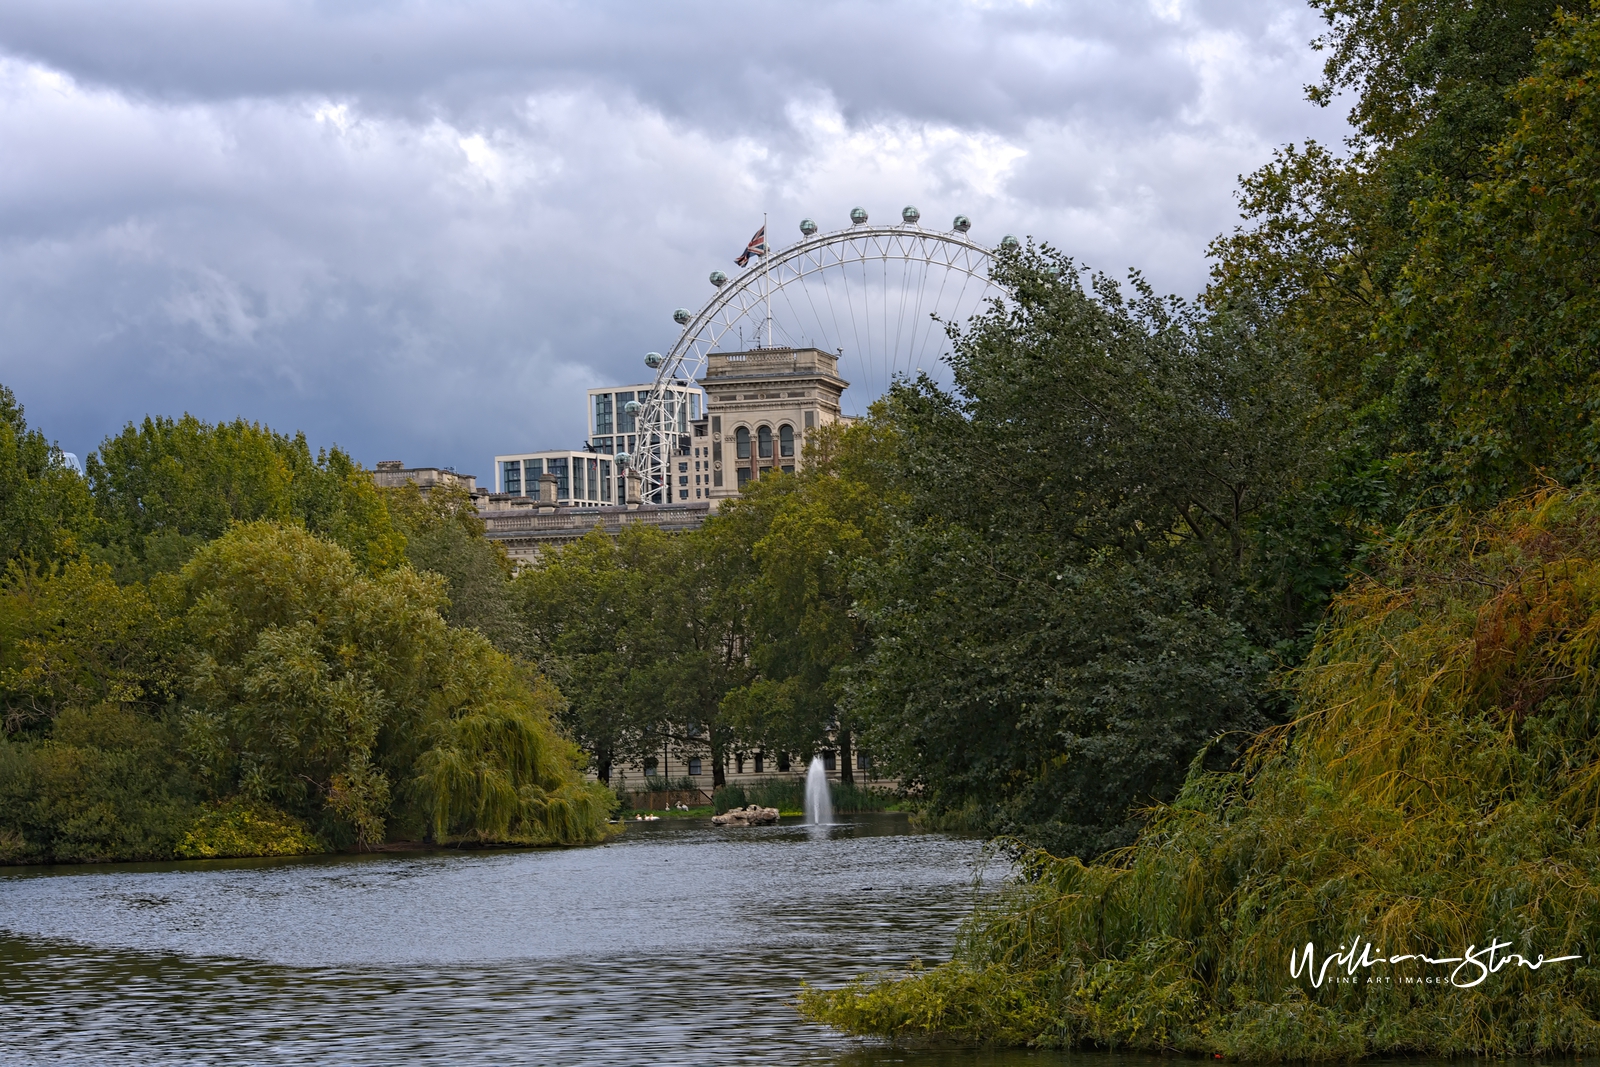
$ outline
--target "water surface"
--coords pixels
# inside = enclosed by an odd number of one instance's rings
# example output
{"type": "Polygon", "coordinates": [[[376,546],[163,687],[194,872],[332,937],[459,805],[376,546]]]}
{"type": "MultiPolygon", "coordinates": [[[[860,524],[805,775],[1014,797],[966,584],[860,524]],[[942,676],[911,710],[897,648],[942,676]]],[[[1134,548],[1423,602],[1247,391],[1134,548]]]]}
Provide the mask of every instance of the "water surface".
{"type": "Polygon", "coordinates": [[[861,971],[947,956],[955,926],[974,903],[985,858],[978,841],[911,831],[901,815],[843,817],[841,826],[716,829],[700,819],[629,825],[622,839],[596,848],[510,852],[442,853],[98,867],[0,868],[0,1063],[261,1064],[278,1063],[713,1064],[964,1065],[1063,1062],[1062,1058],[955,1050],[894,1050],[856,1041],[802,1020],[791,1006],[800,981],[832,986],[861,971]]]}

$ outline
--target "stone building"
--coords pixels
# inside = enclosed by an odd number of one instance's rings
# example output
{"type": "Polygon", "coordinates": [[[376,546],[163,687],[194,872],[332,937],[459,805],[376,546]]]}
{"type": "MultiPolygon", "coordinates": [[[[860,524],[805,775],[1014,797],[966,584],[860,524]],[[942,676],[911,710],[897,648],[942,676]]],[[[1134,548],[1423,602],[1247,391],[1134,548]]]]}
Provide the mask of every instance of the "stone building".
{"type": "Polygon", "coordinates": [[[694,423],[687,456],[673,456],[672,477],[678,500],[706,499],[716,501],[735,496],[749,481],[773,469],[794,473],[802,461],[805,437],[819,427],[848,418],[841,413],[840,398],[849,384],[837,374],[838,356],[815,348],[760,348],[742,351],[709,353],[702,387],[706,393],[706,415],[694,423]]]}
{"type": "Polygon", "coordinates": [[[385,460],[377,463],[372,473],[375,484],[382,488],[402,488],[408,484],[415,484],[425,497],[433,487],[440,485],[460,486],[465,488],[475,501],[487,493],[478,489],[475,476],[459,474],[450,468],[426,467],[406,468],[400,460],[385,460]]]}

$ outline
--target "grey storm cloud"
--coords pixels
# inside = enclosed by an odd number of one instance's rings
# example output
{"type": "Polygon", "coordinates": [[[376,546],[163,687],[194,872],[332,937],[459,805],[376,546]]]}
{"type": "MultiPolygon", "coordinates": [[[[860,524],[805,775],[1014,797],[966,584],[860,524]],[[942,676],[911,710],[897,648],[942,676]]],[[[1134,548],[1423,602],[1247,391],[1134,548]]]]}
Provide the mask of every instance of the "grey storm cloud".
{"type": "Polygon", "coordinates": [[[1286,141],[1343,136],[1343,115],[1305,104],[1303,86],[1317,77],[1316,18],[1293,0],[1124,3],[533,3],[91,2],[13,0],[0,8],[0,378],[18,392],[32,420],[79,454],[144,413],[254,418],[350,448],[358,459],[442,463],[486,476],[494,452],[580,443],[584,387],[642,377],[641,353],[672,342],[671,308],[705,299],[707,270],[725,267],[766,211],[782,244],[803,214],[834,228],[858,202],[882,219],[915,202],[930,221],[971,214],[976,238],[1031,233],[1105,270],[1143,269],[1160,287],[1191,294],[1204,283],[1206,242],[1235,223],[1234,182],[1286,141]]]}

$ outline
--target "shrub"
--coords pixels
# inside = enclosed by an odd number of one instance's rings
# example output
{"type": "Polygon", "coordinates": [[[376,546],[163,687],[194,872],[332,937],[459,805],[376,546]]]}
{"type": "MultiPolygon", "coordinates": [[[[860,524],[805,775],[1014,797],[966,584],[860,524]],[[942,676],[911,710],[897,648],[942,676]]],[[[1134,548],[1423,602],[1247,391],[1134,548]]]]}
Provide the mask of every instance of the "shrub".
{"type": "Polygon", "coordinates": [[[735,785],[725,785],[716,789],[713,798],[713,806],[716,814],[722,814],[730,810],[747,806],[750,802],[743,787],[735,785]]]}
{"type": "Polygon", "coordinates": [[[57,717],[49,740],[0,743],[0,862],[73,862],[169,858],[192,818],[191,784],[174,756],[174,737],[163,724],[131,710],[110,704],[88,709],[67,709],[57,717]]]}
{"type": "Polygon", "coordinates": [[[303,824],[280,811],[236,799],[208,809],[196,820],[177,847],[176,854],[186,859],[298,855],[323,851],[303,824]]]}

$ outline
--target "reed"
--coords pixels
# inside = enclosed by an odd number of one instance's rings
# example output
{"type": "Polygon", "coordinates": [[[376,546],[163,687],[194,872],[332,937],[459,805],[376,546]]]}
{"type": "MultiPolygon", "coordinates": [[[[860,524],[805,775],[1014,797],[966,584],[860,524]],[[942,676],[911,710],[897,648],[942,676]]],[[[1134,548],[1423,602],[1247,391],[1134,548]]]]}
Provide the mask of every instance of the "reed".
{"type": "MultiPolygon", "coordinates": [[[[1229,774],[1206,773],[1197,759],[1179,798],[1156,813],[1136,844],[1094,865],[1035,852],[1024,857],[1021,877],[966,923],[951,962],[931,969],[862,978],[842,990],[803,990],[802,1012],[851,1032],[1053,1046],[1093,1045],[1215,1054],[1250,1060],[1326,1059],[1402,1053],[1508,1055],[1591,1053],[1600,1049],[1600,969],[1595,962],[1600,925],[1600,492],[1547,490],[1479,518],[1454,513],[1414,522],[1390,541],[1335,605],[1307,665],[1288,680],[1299,702],[1296,721],[1257,739],[1244,765],[1229,774]],[[1332,951],[1359,938],[1378,956],[1417,952],[1444,959],[1497,938],[1527,957],[1580,956],[1538,971],[1511,966],[1474,987],[1371,981],[1312,984],[1290,976],[1290,953],[1310,942],[1332,951]]],[[[1441,974],[1395,964],[1360,975],[1441,974]]]]}

